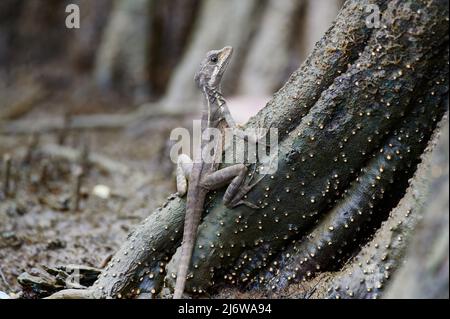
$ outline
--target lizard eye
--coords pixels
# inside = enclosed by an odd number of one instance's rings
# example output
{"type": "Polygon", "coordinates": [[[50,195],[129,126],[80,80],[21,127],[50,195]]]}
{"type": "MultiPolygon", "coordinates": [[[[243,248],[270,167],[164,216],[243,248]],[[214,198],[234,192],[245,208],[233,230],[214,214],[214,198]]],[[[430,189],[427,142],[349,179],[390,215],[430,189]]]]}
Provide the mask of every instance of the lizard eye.
{"type": "Polygon", "coordinates": [[[215,63],[219,62],[218,61],[218,59],[217,55],[212,55],[210,58],[210,62],[215,63]]]}

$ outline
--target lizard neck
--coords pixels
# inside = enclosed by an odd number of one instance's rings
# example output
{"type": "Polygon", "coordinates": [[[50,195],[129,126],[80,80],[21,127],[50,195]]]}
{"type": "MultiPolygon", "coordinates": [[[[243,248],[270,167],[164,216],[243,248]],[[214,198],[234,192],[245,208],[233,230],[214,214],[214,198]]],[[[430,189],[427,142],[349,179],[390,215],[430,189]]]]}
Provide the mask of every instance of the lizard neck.
{"type": "Polygon", "coordinates": [[[212,88],[205,86],[202,89],[204,97],[204,105],[202,117],[202,131],[208,127],[216,127],[217,123],[222,117],[221,112],[225,104],[225,100],[224,100],[221,92],[220,87],[212,88]]]}
{"type": "MultiPolygon", "coordinates": [[[[205,169],[210,169],[216,166],[216,163],[220,162],[222,154],[222,150],[224,143],[224,130],[227,125],[224,116],[224,109],[226,109],[225,101],[219,89],[204,87],[202,89],[204,96],[204,102],[205,106],[203,110],[201,125],[202,136],[200,146],[201,150],[205,147],[211,147],[211,143],[212,141],[215,148],[214,153],[218,152],[215,156],[214,163],[205,164],[205,169]],[[218,141],[209,139],[214,135],[204,134],[206,130],[211,128],[218,129],[222,135],[218,141]]],[[[203,155],[202,151],[199,153],[203,155]]]]}

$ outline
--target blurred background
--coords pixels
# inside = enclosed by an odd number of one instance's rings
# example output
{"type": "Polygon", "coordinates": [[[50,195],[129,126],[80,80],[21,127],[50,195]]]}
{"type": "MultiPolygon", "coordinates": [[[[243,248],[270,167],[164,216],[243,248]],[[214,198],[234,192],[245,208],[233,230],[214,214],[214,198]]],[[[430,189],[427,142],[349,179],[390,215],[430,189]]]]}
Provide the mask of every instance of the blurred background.
{"type": "Polygon", "coordinates": [[[231,100],[233,110],[242,122],[271,96],[300,65],[317,41],[330,25],[344,0],[171,0],[167,1],[151,0],[71,0],[3,0],[0,4],[0,117],[16,117],[44,105],[47,112],[65,112],[69,110],[73,113],[116,112],[121,109],[135,107],[147,102],[164,101],[164,108],[173,111],[191,111],[199,108],[198,100],[200,96],[193,83],[193,76],[203,55],[209,50],[231,45],[235,48],[234,58],[224,81],[224,94],[229,97],[240,97],[237,101],[231,100]],[[65,28],[66,6],[72,3],[80,7],[80,29],[65,28]],[[23,104],[19,110],[6,110],[19,101],[23,104]]]}

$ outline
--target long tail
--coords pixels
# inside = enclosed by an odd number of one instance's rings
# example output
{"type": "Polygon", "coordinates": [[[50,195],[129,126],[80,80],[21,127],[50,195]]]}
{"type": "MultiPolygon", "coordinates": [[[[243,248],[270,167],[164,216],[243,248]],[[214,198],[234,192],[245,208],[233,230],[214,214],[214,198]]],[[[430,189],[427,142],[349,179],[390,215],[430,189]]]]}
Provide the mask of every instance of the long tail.
{"type": "Polygon", "coordinates": [[[180,299],[183,294],[186,282],[189,267],[191,260],[194,247],[196,240],[197,229],[200,221],[203,209],[203,200],[202,196],[195,197],[199,194],[193,194],[188,191],[186,214],[184,227],[180,261],[178,269],[173,299],[180,299]]]}

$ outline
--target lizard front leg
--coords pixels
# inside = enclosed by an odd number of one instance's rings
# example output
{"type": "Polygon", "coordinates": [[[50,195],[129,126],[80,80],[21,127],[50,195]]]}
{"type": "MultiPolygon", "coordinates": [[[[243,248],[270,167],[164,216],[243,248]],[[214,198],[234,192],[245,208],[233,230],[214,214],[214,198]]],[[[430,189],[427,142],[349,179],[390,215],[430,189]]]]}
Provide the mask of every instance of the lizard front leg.
{"type": "Polygon", "coordinates": [[[224,168],[206,176],[202,179],[201,184],[204,187],[210,190],[214,190],[224,186],[229,182],[230,182],[223,197],[224,205],[229,208],[232,208],[242,204],[246,205],[254,209],[260,208],[254,204],[242,199],[256,184],[248,185],[243,185],[248,171],[247,167],[243,164],[236,164],[231,166],[224,168]]]}
{"type": "Polygon", "coordinates": [[[187,190],[187,182],[191,173],[193,165],[193,163],[189,156],[185,154],[180,154],[177,161],[176,178],[177,191],[180,196],[184,196],[186,194],[187,190]]]}

